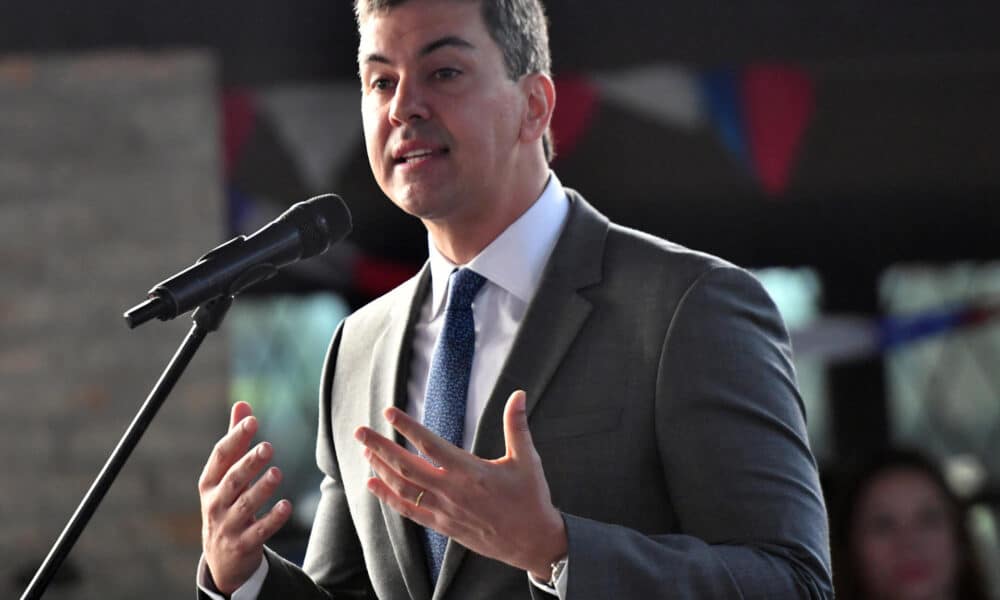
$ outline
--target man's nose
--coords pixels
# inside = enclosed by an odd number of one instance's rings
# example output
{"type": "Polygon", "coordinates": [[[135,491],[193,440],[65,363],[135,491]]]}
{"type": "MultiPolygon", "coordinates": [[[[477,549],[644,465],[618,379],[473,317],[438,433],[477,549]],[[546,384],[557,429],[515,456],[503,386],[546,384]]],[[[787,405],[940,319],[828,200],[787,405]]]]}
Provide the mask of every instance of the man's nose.
{"type": "Polygon", "coordinates": [[[389,117],[394,124],[400,125],[417,120],[427,120],[430,116],[430,110],[424,93],[419,83],[407,78],[403,78],[398,81],[391,103],[389,117]]]}

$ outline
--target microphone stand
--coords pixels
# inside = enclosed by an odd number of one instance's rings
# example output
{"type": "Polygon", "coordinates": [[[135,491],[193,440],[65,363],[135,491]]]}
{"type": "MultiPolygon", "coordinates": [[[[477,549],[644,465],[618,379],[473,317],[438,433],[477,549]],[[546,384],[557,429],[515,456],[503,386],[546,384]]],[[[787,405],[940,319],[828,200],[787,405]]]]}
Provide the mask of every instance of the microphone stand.
{"type": "MultiPolygon", "coordinates": [[[[194,324],[135,417],[39,569],[21,597],[21,600],[36,600],[42,596],[119,473],[165,400],[208,334],[218,329],[234,300],[233,295],[222,295],[203,304],[192,315],[194,324]]],[[[124,315],[130,326],[134,326],[129,316],[137,309],[133,309],[124,315]]]]}

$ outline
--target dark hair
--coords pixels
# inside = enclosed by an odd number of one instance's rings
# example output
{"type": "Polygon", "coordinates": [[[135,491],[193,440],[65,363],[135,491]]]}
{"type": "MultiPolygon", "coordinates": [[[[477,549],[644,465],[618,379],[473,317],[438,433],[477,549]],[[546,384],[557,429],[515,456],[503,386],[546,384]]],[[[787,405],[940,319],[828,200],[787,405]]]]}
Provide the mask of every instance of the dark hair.
{"type": "Polygon", "coordinates": [[[922,453],[908,449],[888,449],[867,461],[845,481],[832,514],[831,540],[835,589],[839,600],[865,600],[865,595],[857,571],[856,558],[853,554],[853,531],[858,505],[863,496],[875,481],[889,473],[901,471],[915,471],[925,476],[940,490],[948,505],[954,536],[959,554],[956,577],[956,597],[966,600],[989,600],[985,587],[985,582],[978,564],[964,518],[965,507],[948,485],[937,465],[922,453]]]}
{"type": "MultiPolygon", "coordinates": [[[[528,73],[540,73],[551,76],[551,59],[548,35],[548,23],[540,0],[465,0],[480,2],[482,18],[490,35],[501,51],[508,76],[515,81],[528,73]]],[[[371,14],[382,11],[386,11],[403,4],[409,0],[354,0],[354,9],[359,26],[371,14]]],[[[546,131],[543,141],[546,159],[551,161],[554,155],[550,131],[546,131]]]]}

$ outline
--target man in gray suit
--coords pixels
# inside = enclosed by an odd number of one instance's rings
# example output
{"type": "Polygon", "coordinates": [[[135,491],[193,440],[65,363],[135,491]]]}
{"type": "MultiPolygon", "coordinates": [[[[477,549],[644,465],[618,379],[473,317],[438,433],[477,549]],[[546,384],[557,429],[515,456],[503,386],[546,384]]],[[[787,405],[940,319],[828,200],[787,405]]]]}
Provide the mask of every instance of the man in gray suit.
{"type": "Polygon", "coordinates": [[[749,274],[719,259],[611,223],[549,171],[548,127],[555,103],[544,14],[538,0],[358,0],[363,127],[372,171],[385,194],[404,211],[421,219],[428,231],[430,260],[416,277],[347,318],[333,337],[321,387],[317,462],[325,477],[304,567],[300,570],[263,546],[291,514],[287,500],[255,519],[281,478],[273,467],[254,484],[273,452],[266,442],[248,451],[257,422],[243,402],[234,406],[230,431],[216,446],[199,483],[202,502],[204,559],[198,573],[201,594],[242,598],[510,599],[515,598],[832,598],[825,510],[794,379],[786,331],[769,297],[749,274]]]}

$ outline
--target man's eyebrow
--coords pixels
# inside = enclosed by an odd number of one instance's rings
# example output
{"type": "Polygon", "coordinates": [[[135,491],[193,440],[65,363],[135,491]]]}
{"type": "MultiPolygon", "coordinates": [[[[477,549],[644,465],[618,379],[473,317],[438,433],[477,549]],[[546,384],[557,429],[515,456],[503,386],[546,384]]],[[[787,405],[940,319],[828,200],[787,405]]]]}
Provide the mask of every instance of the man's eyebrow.
{"type": "MultiPolygon", "coordinates": [[[[461,37],[453,36],[446,36],[431,42],[423,47],[418,54],[421,56],[426,56],[444,47],[453,47],[465,49],[475,49],[474,45],[461,37]]],[[[362,64],[371,63],[373,62],[391,65],[392,61],[386,56],[376,53],[370,53],[359,61],[362,64]]]]}
{"type": "Polygon", "coordinates": [[[421,50],[420,55],[425,56],[432,53],[437,50],[444,47],[456,47],[466,49],[475,49],[474,45],[466,40],[456,36],[446,36],[428,44],[421,50]]]}

